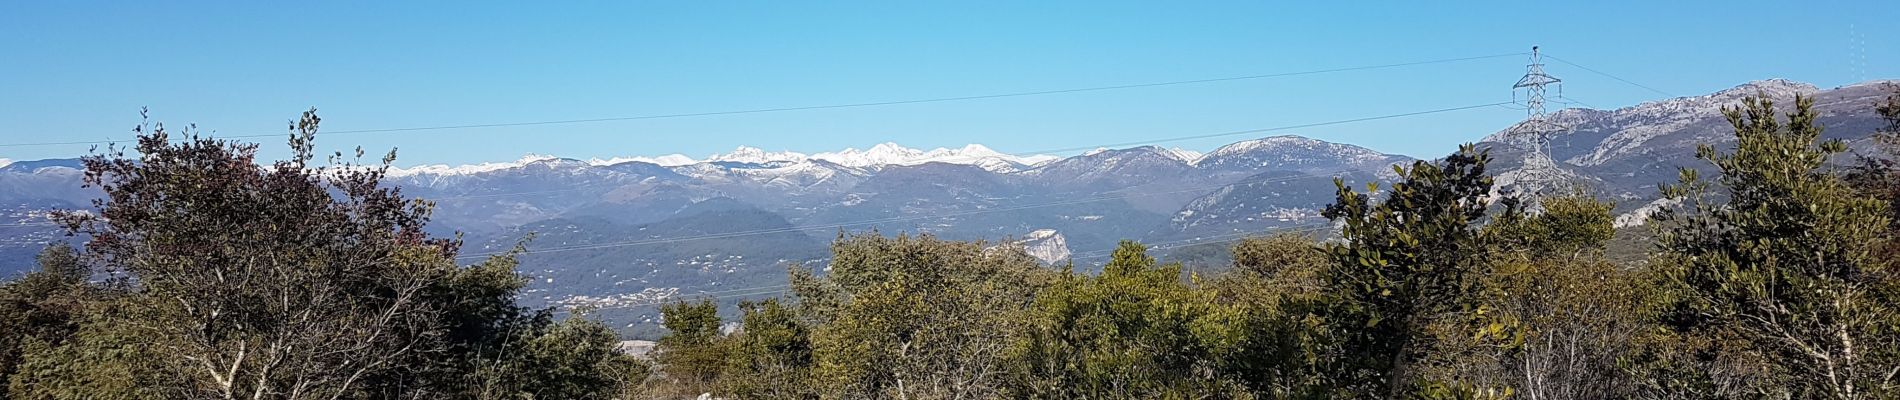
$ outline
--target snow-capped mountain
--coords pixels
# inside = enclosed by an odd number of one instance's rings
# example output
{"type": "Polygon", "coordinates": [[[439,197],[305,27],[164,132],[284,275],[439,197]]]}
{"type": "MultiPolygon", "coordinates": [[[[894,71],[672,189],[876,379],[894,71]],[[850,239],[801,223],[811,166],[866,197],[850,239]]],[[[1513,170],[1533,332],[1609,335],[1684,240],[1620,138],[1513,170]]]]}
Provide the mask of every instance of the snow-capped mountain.
{"type": "MultiPolygon", "coordinates": [[[[537,234],[529,249],[588,247],[580,250],[529,254],[522,259],[521,271],[537,278],[524,302],[538,306],[652,291],[684,296],[725,287],[783,284],[785,264],[823,265],[827,242],[842,232],[928,233],[951,239],[1014,240],[1046,261],[1106,251],[1125,239],[1175,242],[1318,224],[1318,211],[1333,200],[1335,177],[1355,186],[1391,179],[1390,165],[1414,162],[1415,158],[1296,136],[1275,136],[1236,142],[1201,154],[1192,150],[1151,146],[1095,150],[1068,157],[1011,155],[979,145],[923,150],[885,143],[866,148],[809,154],[745,147],[696,159],[679,154],[585,160],[533,154],[508,162],[393,168],[387,183],[403,187],[405,194],[436,201],[434,229],[465,232],[467,253],[507,250],[529,232],[537,234]]],[[[1708,95],[1664,100],[1611,110],[1567,109],[1555,112],[1553,120],[1571,129],[1551,137],[1548,153],[1535,155],[1507,128],[1485,138],[1495,160],[1490,168],[1502,191],[1543,193],[1582,187],[1616,202],[1620,223],[1640,223],[1642,213],[1657,209],[1655,184],[1674,180],[1679,167],[1704,168],[1693,151],[1699,143],[1729,144],[1729,129],[1719,110],[1757,92],[1788,105],[1795,94],[1814,94],[1827,136],[1863,145],[1880,120],[1871,113],[1872,101],[1885,95],[1877,81],[1827,90],[1785,79],[1753,82],[1708,95]]],[[[44,223],[46,210],[84,208],[98,193],[78,185],[82,175],[77,159],[0,162],[0,277],[31,267],[31,256],[48,241],[69,240],[44,223]]],[[[604,317],[622,321],[651,317],[648,311],[610,311],[604,317]]]]}
{"type": "Polygon", "coordinates": [[[1178,147],[1174,147],[1167,150],[1176,158],[1191,164],[1198,162],[1198,160],[1204,156],[1203,152],[1193,150],[1185,149],[1178,147]]]}
{"type": "Polygon", "coordinates": [[[760,148],[745,146],[740,146],[732,152],[724,154],[714,154],[700,161],[707,163],[717,163],[721,162],[734,163],[766,164],[778,162],[793,162],[800,161],[810,158],[804,154],[789,151],[773,152],[768,152],[760,148]]]}
{"type": "Polygon", "coordinates": [[[1727,147],[1733,143],[1732,128],[1721,113],[1724,107],[1739,107],[1744,96],[1762,96],[1775,102],[1778,109],[1790,107],[1797,95],[1813,96],[1825,139],[1844,139],[1854,148],[1864,148],[1881,121],[1873,112],[1873,103],[1889,94],[1882,86],[1893,81],[1872,81],[1830,89],[1783,79],[1770,79],[1750,82],[1710,94],[1659,100],[1611,110],[1572,108],[1553,112],[1550,121],[1563,129],[1550,137],[1545,155],[1537,155],[1528,150],[1529,137],[1521,134],[1524,122],[1489,135],[1483,140],[1493,146],[1499,189],[1519,193],[1548,193],[1583,188],[1615,201],[1622,221],[1638,223],[1643,219],[1631,213],[1646,212],[1657,197],[1657,184],[1676,181],[1679,167],[1707,170],[1709,163],[1695,158],[1695,149],[1704,143],[1727,147]]]}
{"type": "Polygon", "coordinates": [[[593,158],[588,161],[591,165],[610,165],[621,164],[631,162],[638,162],[670,167],[694,164],[698,161],[682,154],[670,154],[666,155],[653,157],[615,157],[608,159],[593,158]]]}
{"type": "MultiPolygon", "coordinates": [[[[1781,79],[1768,79],[1749,83],[1707,95],[1686,97],[1650,102],[1614,110],[1564,109],[1552,114],[1551,121],[1560,127],[1570,130],[1553,137],[1552,150],[1556,159],[1578,166],[1598,166],[1629,155],[1676,149],[1687,140],[1691,148],[1702,139],[1720,140],[1728,128],[1722,116],[1723,107],[1737,107],[1743,97],[1762,95],[1784,105],[1790,104],[1796,95],[1814,95],[1822,91],[1810,84],[1781,79]],[[1591,144],[1587,150],[1573,145],[1581,142],[1591,144]]],[[[1524,122],[1486,137],[1486,142],[1524,144],[1529,136],[1514,133],[1525,129],[1524,122]]],[[[1836,98],[1855,97],[1862,92],[1859,88],[1873,89],[1873,84],[1845,87],[1828,93],[1836,98]]]]}
{"type": "MultiPolygon", "coordinates": [[[[998,152],[979,144],[970,144],[958,149],[937,148],[925,151],[887,142],[872,146],[867,151],[850,148],[839,151],[810,154],[788,151],[771,152],[756,147],[740,146],[728,153],[714,154],[696,160],[682,154],[674,154],[652,157],[615,157],[607,159],[593,158],[582,163],[593,166],[607,166],[629,163],[642,163],[668,167],[678,167],[699,164],[748,164],[769,165],[790,164],[819,161],[852,168],[873,170],[888,166],[917,165],[927,163],[942,163],[978,166],[994,172],[1016,172],[1037,164],[1061,158],[1053,155],[1037,155],[1019,156],[998,152]]],[[[529,154],[513,162],[492,162],[454,166],[438,164],[391,168],[391,176],[436,175],[469,175],[521,167],[531,164],[560,159],[553,156],[529,154]]],[[[1176,149],[1183,154],[1198,154],[1191,151],[1176,149]]]]}
{"type": "Polygon", "coordinates": [[[1156,178],[1172,178],[1192,169],[1192,165],[1180,158],[1177,153],[1155,146],[1143,146],[1134,148],[1092,151],[1083,155],[1049,162],[1023,174],[1045,180],[1048,184],[1060,186],[1094,186],[1103,185],[1126,187],[1150,183],[1156,178]]]}
{"type": "Polygon", "coordinates": [[[970,144],[958,149],[939,148],[925,151],[905,147],[889,142],[876,145],[865,151],[849,148],[842,151],[812,154],[809,158],[829,161],[843,165],[862,168],[872,168],[891,165],[914,165],[934,162],[951,164],[976,165],[996,172],[1013,172],[1027,166],[1060,158],[1048,155],[1017,156],[998,152],[979,144],[970,144]]]}
{"type": "Polygon", "coordinates": [[[1245,171],[1266,168],[1291,169],[1309,172],[1320,172],[1359,169],[1382,166],[1412,160],[1408,157],[1380,153],[1360,146],[1327,142],[1303,137],[1287,135],[1238,142],[1224,146],[1197,158],[1194,162],[1195,166],[1208,169],[1245,171]]]}

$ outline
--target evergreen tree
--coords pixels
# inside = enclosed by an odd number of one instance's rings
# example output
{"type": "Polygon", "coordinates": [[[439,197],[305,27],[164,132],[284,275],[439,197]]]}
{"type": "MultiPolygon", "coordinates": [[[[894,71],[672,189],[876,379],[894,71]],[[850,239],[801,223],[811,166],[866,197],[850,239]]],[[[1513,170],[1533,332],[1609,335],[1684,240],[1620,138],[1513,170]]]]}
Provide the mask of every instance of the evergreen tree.
{"type": "MultiPolygon", "coordinates": [[[[1879,199],[1886,204],[1888,232],[1900,231],[1900,84],[1888,83],[1882,86],[1891,93],[1873,106],[1875,113],[1886,122],[1872,136],[1875,154],[1856,154],[1857,163],[1844,176],[1848,183],[1866,195],[1879,199]]],[[[1900,256],[1900,244],[1888,239],[1881,250],[1885,257],[1900,256]]]]}
{"type": "Polygon", "coordinates": [[[655,360],[659,363],[662,376],[676,388],[688,392],[683,394],[691,395],[709,391],[718,380],[726,358],[726,344],[720,331],[721,321],[717,314],[717,305],[709,299],[696,302],[680,302],[664,305],[661,309],[663,324],[669,332],[657,342],[655,360]]]}
{"type": "Polygon", "coordinates": [[[574,317],[550,324],[537,324],[531,329],[518,330],[502,347],[505,353],[478,370],[477,389],[474,397],[489,399],[613,399],[623,398],[643,383],[650,371],[645,363],[619,350],[616,334],[599,321],[583,317],[574,317]]]}
{"type": "Polygon", "coordinates": [[[1278,234],[1267,237],[1246,239],[1233,246],[1234,268],[1204,283],[1204,290],[1211,292],[1211,301],[1237,310],[1239,319],[1229,324],[1238,334],[1227,356],[1218,361],[1220,372],[1263,398],[1325,398],[1329,396],[1328,385],[1318,369],[1330,346],[1321,315],[1328,303],[1319,278],[1332,261],[1313,238],[1294,234],[1278,234]]]}
{"type": "Polygon", "coordinates": [[[1062,399],[1081,398],[1152,398],[1242,397],[1241,388],[1219,375],[1219,362],[1235,341],[1235,310],[1215,304],[1207,292],[1193,289],[1182,282],[1180,264],[1158,265],[1141,244],[1125,241],[1120,244],[1098,277],[1070,274],[1063,282],[1042,291],[1036,302],[1037,323],[1017,366],[1025,369],[1021,397],[1062,399]]]}
{"type": "Polygon", "coordinates": [[[812,345],[808,328],[798,316],[795,308],[783,306],[776,298],[757,302],[742,302],[739,306],[743,312],[741,329],[731,339],[731,346],[722,383],[723,392],[739,398],[802,399],[816,398],[817,392],[813,390],[810,376],[814,363],[812,345]]]}
{"type": "Polygon", "coordinates": [[[1324,216],[1344,223],[1341,243],[1328,244],[1327,250],[1334,262],[1322,278],[1333,303],[1326,318],[1341,350],[1331,367],[1333,386],[1359,397],[1399,398],[1412,390],[1412,381],[1421,378],[1412,367],[1432,345],[1427,329],[1435,321],[1472,310],[1472,278],[1482,271],[1484,250],[1477,224],[1485,215],[1492,183],[1485,169],[1490,159],[1489,154],[1466,144],[1457,152],[1437,162],[1417,161],[1409,168],[1393,167],[1400,179],[1379,203],[1371,202],[1377,185],[1369,186],[1367,193],[1355,192],[1336,179],[1338,199],[1324,210],[1324,216]]]}
{"type": "Polygon", "coordinates": [[[1488,268],[1477,280],[1477,309],[1466,317],[1442,321],[1434,327],[1438,347],[1431,380],[1461,382],[1475,387],[1506,388],[1526,398],[1551,399],[1627,398],[1633,394],[1617,362],[1627,353],[1628,345],[1645,327],[1638,312],[1644,292],[1633,275],[1604,259],[1605,246],[1613,234],[1611,205],[1581,193],[1541,199],[1541,211],[1529,212],[1522,203],[1507,199],[1505,209],[1484,227],[1488,268]]]}
{"type": "Polygon", "coordinates": [[[1764,395],[1846,399],[1897,397],[1895,369],[1900,367],[1900,282],[1890,259],[1876,256],[1876,246],[1889,227],[1884,203],[1861,194],[1824,167],[1829,157],[1846,149],[1840,141],[1822,141],[1811,97],[1797,97],[1785,123],[1777,120],[1773,102],[1758,98],[1745,99],[1742,107],[1723,110],[1735,131],[1737,142],[1733,151],[1723,152],[1711,145],[1701,146],[1697,156],[1712,163],[1721,174],[1715,182],[1703,181],[1693,169],[1683,169],[1680,183],[1664,188],[1664,194],[1684,205],[1657,218],[1664,225],[1657,239],[1662,254],[1658,262],[1676,305],[1668,321],[1679,333],[1733,346],[1716,348],[1715,359],[1755,359],[1775,379],[1750,382],[1749,389],[1764,395]],[[1719,194],[1728,201],[1718,204],[1710,195],[1719,194]]]}
{"type": "MultiPolygon", "coordinates": [[[[425,233],[433,205],[381,184],[394,152],[372,167],[333,154],[328,165],[314,165],[314,140],[320,121],[312,109],[291,125],[291,159],[260,166],[255,159],[256,146],[186,135],[176,139],[160,124],[140,124],[135,157],[116,147],[83,159],[85,184],[103,191],[92,210],[58,212],[55,218],[89,240],[80,262],[124,278],[125,285],[87,296],[69,340],[30,346],[9,384],[14,395],[30,398],[345,398],[482,397],[482,366],[520,361],[497,359],[519,355],[593,357],[552,362],[529,360],[543,365],[624,364],[629,360],[597,351],[542,352],[533,343],[551,341],[597,349],[613,346],[613,338],[572,325],[547,329],[551,319],[514,304],[525,279],[515,274],[513,252],[469,266],[455,264],[461,242],[425,233]]],[[[531,377],[522,387],[561,388],[560,393],[581,394],[599,381],[551,382],[575,376],[531,377]]],[[[88,273],[67,267],[56,274],[70,282],[88,273]]]]}
{"type": "Polygon", "coordinates": [[[833,246],[833,258],[826,277],[793,274],[800,301],[821,304],[808,318],[817,322],[812,331],[816,384],[827,398],[993,398],[1002,396],[1011,375],[1005,357],[1022,343],[1029,323],[1029,310],[1035,294],[1047,280],[1038,262],[1017,248],[990,248],[979,242],[947,242],[926,235],[887,237],[870,234],[840,238],[833,246]]]}
{"type": "Polygon", "coordinates": [[[37,257],[39,269],[15,280],[0,284],[0,327],[6,327],[0,330],[0,398],[9,398],[7,384],[31,349],[58,346],[77,331],[87,312],[85,301],[98,295],[100,289],[89,283],[91,272],[79,259],[71,247],[62,243],[46,247],[37,257]]]}

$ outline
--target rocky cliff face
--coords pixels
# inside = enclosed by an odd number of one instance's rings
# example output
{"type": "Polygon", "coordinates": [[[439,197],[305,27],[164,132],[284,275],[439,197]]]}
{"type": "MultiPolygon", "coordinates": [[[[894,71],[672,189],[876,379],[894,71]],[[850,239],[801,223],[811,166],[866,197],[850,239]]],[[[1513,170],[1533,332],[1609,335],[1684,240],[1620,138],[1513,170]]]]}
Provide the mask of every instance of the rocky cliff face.
{"type": "Polygon", "coordinates": [[[1015,243],[1023,248],[1025,252],[1046,264],[1056,265],[1069,259],[1072,254],[1069,248],[1065,237],[1053,229],[1039,229],[1025,235],[1015,243]]]}

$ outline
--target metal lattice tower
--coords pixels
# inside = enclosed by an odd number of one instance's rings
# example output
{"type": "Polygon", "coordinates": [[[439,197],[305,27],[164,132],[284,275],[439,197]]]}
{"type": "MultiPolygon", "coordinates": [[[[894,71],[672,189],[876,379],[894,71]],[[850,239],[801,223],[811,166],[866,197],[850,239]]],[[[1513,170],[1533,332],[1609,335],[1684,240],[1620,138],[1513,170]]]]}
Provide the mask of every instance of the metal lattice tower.
{"type": "Polygon", "coordinates": [[[1562,80],[1548,74],[1544,71],[1539,48],[1533,45],[1526,74],[1513,85],[1513,95],[1515,99],[1520,88],[1524,91],[1524,105],[1528,115],[1525,121],[1513,127],[1509,135],[1517,141],[1528,145],[1529,151],[1519,169],[1515,172],[1515,186],[1531,195],[1534,201],[1558,190],[1565,190],[1565,186],[1576,184],[1577,176],[1566,171],[1551,155],[1548,149],[1550,138],[1572,128],[1558,123],[1546,112],[1545,105],[1548,86],[1557,86],[1557,97],[1562,97],[1562,80]]]}
{"type": "Polygon", "coordinates": [[[1551,135],[1565,129],[1550,120],[1544,106],[1547,85],[1557,85],[1561,95],[1561,80],[1544,72],[1539,47],[1533,46],[1526,74],[1513,86],[1514,97],[1517,89],[1523,89],[1526,93],[1525,104],[1528,114],[1526,122],[1520,125],[1517,134],[1521,137],[1528,136],[1531,140],[1533,152],[1541,154],[1551,135]]]}

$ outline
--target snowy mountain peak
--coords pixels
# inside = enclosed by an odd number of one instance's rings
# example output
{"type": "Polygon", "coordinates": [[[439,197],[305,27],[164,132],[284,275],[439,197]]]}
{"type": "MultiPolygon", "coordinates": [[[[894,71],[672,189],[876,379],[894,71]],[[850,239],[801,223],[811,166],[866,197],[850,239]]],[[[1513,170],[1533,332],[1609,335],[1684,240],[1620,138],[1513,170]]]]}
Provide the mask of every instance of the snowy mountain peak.
{"type": "Polygon", "coordinates": [[[837,152],[828,152],[814,154],[809,158],[828,161],[842,165],[854,167],[865,167],[883,165],[903,164],[924,157],[925,153],[920,150],[904,147],[895,143],[885,142],[873,146],[867,150],[861,151],[855,148],[850,148],[837,152]]]}
{"type": "Polygon", "coordinates": [[[1084,154],[1083,157],[1101,157],[1107,159],[1118,159],[1141,158],[1152,156],[1157,156],[1161,158],[1186,162],[1182,160],[1180,154],[1172,150],[1152,145],[1147,145],[1120,149],[1111,149],[1099,148],[1084,154]]]}
{"type": "Polygon", "coordinates": [[[407,168],[393,167],[388,171],[389,176],[428,175],[464,175],[518,168],[532,163],[556,160],[560,157],[534,154],[530,153],[515,161],[509,162],[489,162],[456,166],[451,166],[443,164],[427,165],[421,165],[407,168]]]}
{"type": "Polygon", "coordinates": [[[911,155],[920,154],[921,151],[905,147],[892,142],[885,142],[875,145],[865,153],[867,154],[888,155],[911,155]]]}
{"type": "MultiPolygon", "coordinates": [[[[790,151],[774,152],[751,146],[738,146],[731,152],[711,155],[697,160],[679,153],[653,157],[638,156],[634,157],[593,158],[586,160],[563,159],[553,156],[530,154],[514,162],[490,162],[457,166],[441,165],[423,165],[405,168],[392,168],[391,174],[397,176],[428,174],[433,175],[465,175],[495,171],[554,161],[558,164],[573,164],[577,166],[604,166],[634,162],[642,162],[667,167],[681,167],[704,163],[791,164],[820,161],[851,168],[870,169],[896,165],[914,165],[934,162],[977,166],[993,172],[1005,173],[1023,170],[1031,166],[1059,159],[1061,157],[1043,154],[1020,156],[1000,152],[980,144],[970,144],[957,148],[938,148],[926,151],[907,147],[891,142],[883,142],[863,150],[848,148],[840,151],[809,154],[790,151]]],[[[1190,151],[1176,150],[1180,155],[1195,154],[1190,151]]]]}
{"type": "Polygon", "coordinates": [[[1199,160],[1204,155],[1202,152],[1175,147],[1168,149],[1169,154],[1182,161],[1191,164],[1199,160]]]}
{"type": "Polygon", "coordinates": [[[1194,165],[1198,167],[1222,169],[1246,169],[1268,167],[1291,168],[1316,171],[1331,171],[1348,168],[1382,168],[1391,162],[1406,159],[1405,157],[1390,155],[1355,145],[1328,142],[1294,135],[1282,135],[1238,142],[1223,146],[1196,159],[1194,165]]]}
{"type": "Polygon", "coordinates": [[[708,157],[701,162],[730,162],[762,164],[766,163],[799,161],[808,158],[805,154],[787,151],[777,152],[768,152],[760,148],[747,146],[739,146],[734,151],[724,154],[715,154],[708,157]]]}
{"type": "Polygon", "coordinates": [[[1223,146],[1200,158],[1229,157],[1247,153],[1299,150],[1305,151],[1324,150],[1353,156],[1382,155],[1374,151],[1357,146],[1322,141],[1295,135],[1282,135],[1238,142],[1223,146]]]}
{"type": "Polygon", "coordinates": [[[630,162],[643,162],[668,167],[688,165],[697,163],[697,161],[689,157],[682,154],[670,154],[656,157],[615,157],[608,159],[593,158],[588,161],[590,164],[602,166],[620,164],[630,162]]]}
{"type": "Polygon", "coordinates": [[[988,156],[1000,156],[1004,154],[995,151],[981,144],[968,144],[957,151],[963,154],[972,154],[988,156]]]}
{"type": "Polygon", "coordinates": [[[913,165],[934,162],[979,166],[996,172],[1006,172],[1015,170],[1024,165],[1028,165],[1054,158],[1053,156],[1039,155],[1022,157],[1001,153],[979,144],[970,144],[957,149],[938,148],[926,151],[905,147],[894,143],[886,142],[874,146],[867,150],[862,151],[852,148],[837,152],[811,154],[810,159],[823,160],[847,166],[861,168],[895,165],[913,165]]]}

